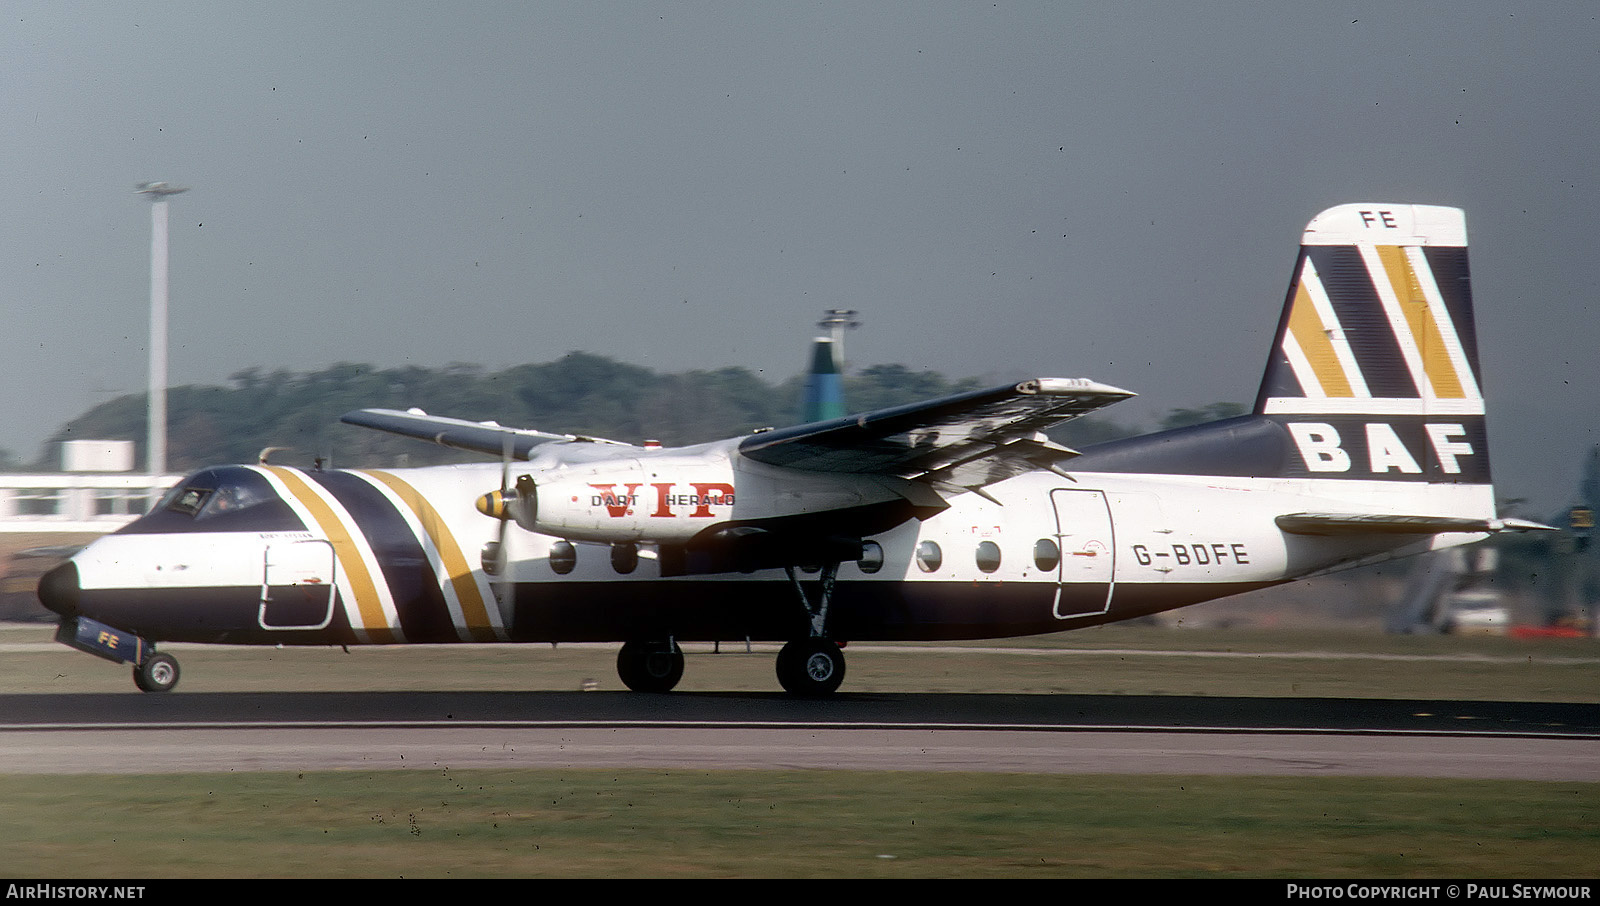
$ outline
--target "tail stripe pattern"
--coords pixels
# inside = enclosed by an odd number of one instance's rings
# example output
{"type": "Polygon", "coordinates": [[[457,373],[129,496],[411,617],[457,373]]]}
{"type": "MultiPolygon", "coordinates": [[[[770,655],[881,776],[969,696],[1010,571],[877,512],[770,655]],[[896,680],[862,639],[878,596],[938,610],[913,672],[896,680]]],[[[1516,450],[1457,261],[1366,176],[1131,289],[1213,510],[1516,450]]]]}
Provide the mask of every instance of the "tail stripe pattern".
{"type": "Polygon", "coordinates": [[[1279,336],[1278,353],[1267,374],[1258,411],[1269,413],[1428,414],[1481,415],[1483,411],[1466,271],[1464,227],[1455,226],[1458,235],[1428,235],[1422,221],[1437,209],[1412,208],[1401,213],[1356,211],[1350,206],[1332,211],[1323,233],[1308,228],[1279,336]],[[1414,218],[1417,229],[1406,230],[1414,218]]]}
{"type": "Polygon", "coordinates": [[[1378,289],[1414,379],[1427,398],[1467,399],[1479,397],[1451,321],[1420,247],[1373,246],[1362,249],[1372,273],[1387,275],[1387,280],[1378,282],[1378,289]]]}
{"type": "Polygon", "coordinates": [[[1305,397],[1371,397],[1354,357],[1311,258],[1303,255],[1300,277],[1291,306],[1288,330],[1285,334],[1282,346],[1305,397]]]}

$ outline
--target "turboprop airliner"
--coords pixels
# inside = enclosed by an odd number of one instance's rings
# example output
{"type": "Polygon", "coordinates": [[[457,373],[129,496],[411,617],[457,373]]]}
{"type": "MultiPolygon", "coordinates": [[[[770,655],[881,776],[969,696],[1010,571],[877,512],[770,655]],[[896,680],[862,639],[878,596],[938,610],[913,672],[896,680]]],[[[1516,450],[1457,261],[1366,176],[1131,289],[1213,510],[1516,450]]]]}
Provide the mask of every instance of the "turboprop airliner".
{"type": "Polygon", "coordinates": [[[1246,416],[1073,450],[1048,440],[1043,430],[1132,396],[1091,379],[1038,378],[935,400],[680,448],[543,433],[408,411],[360,409],[343,421],[486,454],[499,462],[414,469],[307,470],[267,464],[208,467],[185,478],[148,514],[94,543],[40,580],[40,599],[61,617],[59,641],[131,666],[139,689],[172,690],[180,670],[160,642],[314,645],[620,641],[617,672],[631,690],[665,693],[683,676],[682,641],[780,641],[776,678],[798,695],[832,694],[845,678],[845,641],[981,639],[1062,631],[1133,618],[1332,571],[1544,526],[1496,517],[1462,211],[1410,204],[1350,204],[1324,211],[1306,227],[1253,411],[1246,416]]]}

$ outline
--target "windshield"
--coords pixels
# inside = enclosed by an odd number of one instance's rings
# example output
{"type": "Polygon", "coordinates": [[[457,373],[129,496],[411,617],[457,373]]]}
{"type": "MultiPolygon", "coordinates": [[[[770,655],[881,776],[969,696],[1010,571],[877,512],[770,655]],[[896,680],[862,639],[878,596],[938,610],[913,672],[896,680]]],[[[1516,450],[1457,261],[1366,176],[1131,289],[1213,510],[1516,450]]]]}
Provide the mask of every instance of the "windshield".
{"type": "Polygon", "coordinates": [[[241,466],[205,468],[188,476],[167,493],[150,513],[120,530],[125,533],[146,533],[192,531],[266,531],[301,530],[304,526],[288,505],[278,497],[269,481],[258,470],[241,466]]]}

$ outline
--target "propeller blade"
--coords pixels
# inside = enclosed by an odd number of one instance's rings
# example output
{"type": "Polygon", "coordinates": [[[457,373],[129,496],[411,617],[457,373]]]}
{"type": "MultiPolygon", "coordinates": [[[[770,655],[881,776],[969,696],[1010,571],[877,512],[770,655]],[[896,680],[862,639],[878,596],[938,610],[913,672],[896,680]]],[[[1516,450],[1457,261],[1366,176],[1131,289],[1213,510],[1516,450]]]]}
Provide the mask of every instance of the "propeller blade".
{"type": "Polygon", "coordinates": [[[509,584],[509,555],[507,546],[510,502],[508,493],[513,452],[513,438],[508,435],[503,441],[500,490],[497,502],[499,524],[494,554],[495,568],[491,583],[492,589],[500,606],[504,625],[510,626],[512,619],[512,610],[510,594],[515,588],[509,584]]]}

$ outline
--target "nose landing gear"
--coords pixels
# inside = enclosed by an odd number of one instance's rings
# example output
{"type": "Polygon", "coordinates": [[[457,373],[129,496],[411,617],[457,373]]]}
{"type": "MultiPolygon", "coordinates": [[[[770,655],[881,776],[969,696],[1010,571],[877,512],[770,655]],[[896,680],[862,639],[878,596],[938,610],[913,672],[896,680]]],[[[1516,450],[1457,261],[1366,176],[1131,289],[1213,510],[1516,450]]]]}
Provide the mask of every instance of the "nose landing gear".
{"type": "Polygon", "coordinates": [[[133,667],[133,678],[137,687],[144,692],[166,692],[172,690],[178,682],[180,671],[176,659],[166,654],[152,653],[142,662],[133,667]]]}
{"type": "Polygon", "coordinates": [[[180,672],[176,659],[169,655],[155,652],[153,644],[135,634],[82,616],[64,618],[56,632],[56,640],[73,648],[115,662],[132,664],[133,679],[139,689],[146,692],[168,692],[176,686],[180,672]]]}

